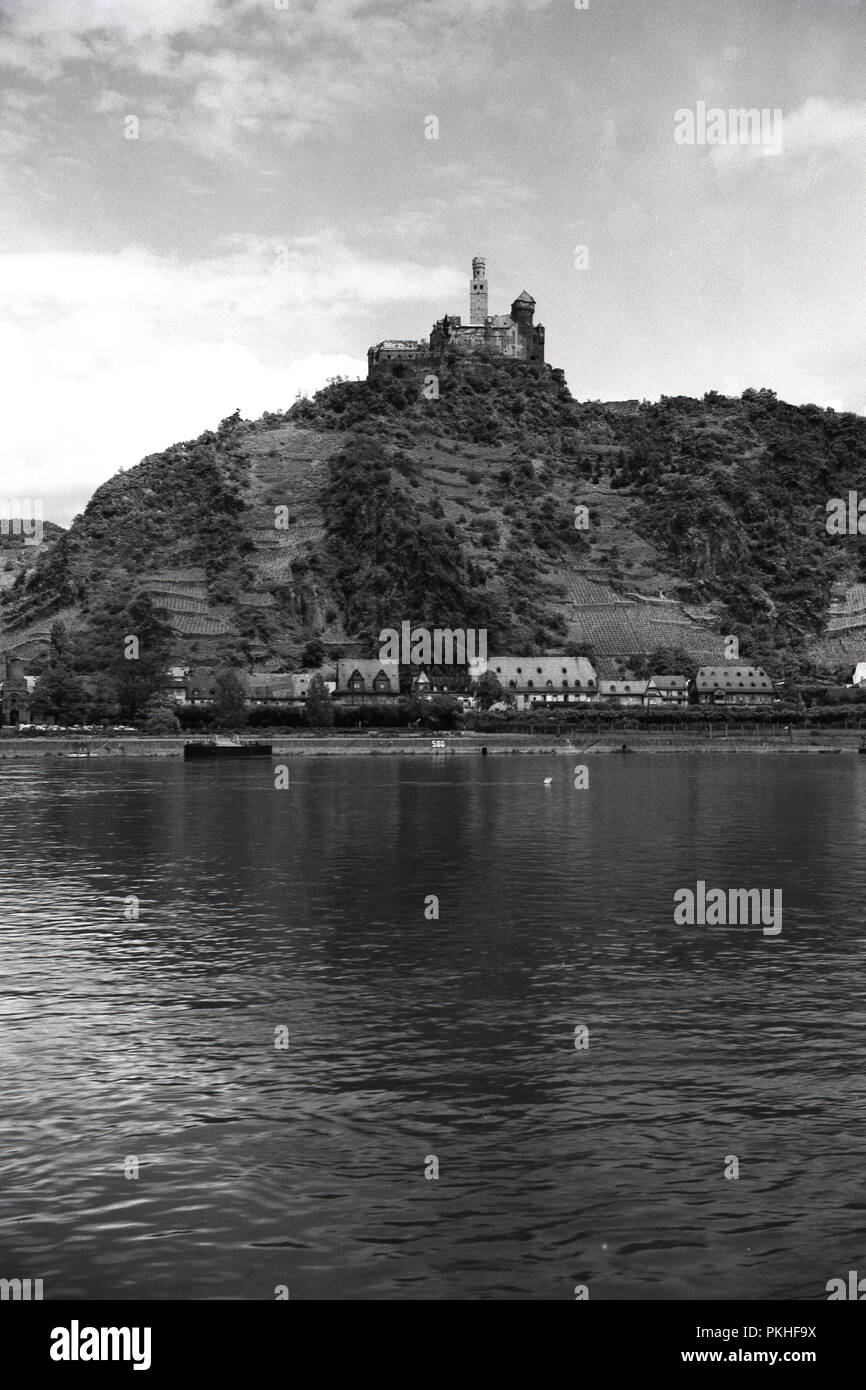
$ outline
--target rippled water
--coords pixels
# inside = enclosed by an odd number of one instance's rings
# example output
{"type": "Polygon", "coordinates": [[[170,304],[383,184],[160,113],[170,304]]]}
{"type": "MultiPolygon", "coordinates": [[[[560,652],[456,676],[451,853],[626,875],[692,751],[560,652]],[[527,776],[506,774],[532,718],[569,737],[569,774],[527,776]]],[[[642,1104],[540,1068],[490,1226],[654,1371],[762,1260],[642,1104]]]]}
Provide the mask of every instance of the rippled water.
{"type": "Polygon", "coordinates": [[[571,1298],[578,1282],[595,1298],[825,1298],[826,1281],[864,1265],[866,759],[786,755],[608,757],[588,755],[590,789],[577,791],[565,757],[292,760],[290,790],[274,791],[270,762],[225,766],[138,761],[5,763],[0,768],[0,1115],[0,1277],[43,1277],[46,1298],[271,1298],[280,1284],[295,1298],[571,1298]],[[672,894],[701,878],[712,886],[781,887],[785,908],[782,935],[766,938],[758,927],[675,927],[672,894]],[[139,921],[124,918],[126,895],[140,898],[139,921]],[[575,1026],[589,1027],[589,1051],[575,1050],[575,1026]],[[725,1180],[726,1155],[738,1156],[740,1178],[725,1180]],[[439,920],[424,917],[428,895],[439,897],[439,920]],[[425,1179],[427,1156],[438,1157],[439,1179],[425,1179]],[[274,1047],[277,1028],[289,1028],[288,1050],[274,1047]],[[138,1159],[138,1179],[123,1175],[127,1158],[138,1159]]]}

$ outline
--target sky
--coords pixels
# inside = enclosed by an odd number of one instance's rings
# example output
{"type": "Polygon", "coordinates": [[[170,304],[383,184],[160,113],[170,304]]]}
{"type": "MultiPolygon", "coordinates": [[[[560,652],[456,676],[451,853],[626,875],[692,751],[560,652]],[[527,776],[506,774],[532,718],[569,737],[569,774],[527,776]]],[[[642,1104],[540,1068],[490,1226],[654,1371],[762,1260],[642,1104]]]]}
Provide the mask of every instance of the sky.
{"type": "Polygon", "coordinates": [[[246,418],[285,408],[335,375],[365,376],[367,346],[386,337],[422,338],[445,312],[467,315],[472,255],[486,257],[491,313],[504,313],[523,288],[535,297],[551,364],[562,367],[576,399],[643,399],[770,386],[784,399],[866,413],[866,62],[866,3],[852,0],[586,0],[473,0],[0,0],[0,498],[42,498],[45,517],[67,525],[101,482],[145,456],[213,427],[238,407],[246,418]],[[774,138],[747,142],[729,110],[763,111],[774,138]],[[683,139],[684,112],[694,114],[692,143],[683,139]],[[723,116],[701,129],[699,107],[723,116]]]}

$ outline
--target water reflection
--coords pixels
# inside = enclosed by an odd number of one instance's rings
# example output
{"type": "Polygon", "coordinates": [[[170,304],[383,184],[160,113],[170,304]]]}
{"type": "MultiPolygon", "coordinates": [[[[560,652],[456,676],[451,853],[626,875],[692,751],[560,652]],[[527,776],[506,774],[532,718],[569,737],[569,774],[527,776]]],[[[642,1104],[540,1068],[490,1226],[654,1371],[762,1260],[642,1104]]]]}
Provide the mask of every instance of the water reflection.
{"type": "Polygon", "coordinates": [[[5,764],[0,771],[0,1003],[4,1020],[2,1268],[45,1278],[45,1296],[267,1298],[284,1282],[294,1297],[570,1297],[575,1282],[591,1282],[592,1297],[823,1298],[827,1279],[858,1264],[863,1238],[861,1187],[866,1091],[856,1066],[863,1025],[864,760],[786,755],[608,757],[587,755],[591,787],[577,792],[566,758],[290,760],[291,789],[275,792],[270,764],[5,764]],[[709,885],[782,888],[784,931],[769,940],[756,928],[673,927],[673,893],[702,877],[709,885]],[[589,1052],[574,1050],[577,1023],[590,1027],[589,1052]],[[440,1159],[439,1181],[424,1181],[425,1155],[440,1159]],[[727,1154],[739,1156],[740,1180],[723,1179],[727,1154]],[[141,900],[138,921],[123,915],[129,894],[141,900]],[[139,1159],[139,1179],[123,1177],[128,1155],[139,1159]],[[429,894],[439,897],[439,919],[424,917],[429,894]],[[273,1046],[279,1026],[289,1027],[288,1051],[273,1046]]]}

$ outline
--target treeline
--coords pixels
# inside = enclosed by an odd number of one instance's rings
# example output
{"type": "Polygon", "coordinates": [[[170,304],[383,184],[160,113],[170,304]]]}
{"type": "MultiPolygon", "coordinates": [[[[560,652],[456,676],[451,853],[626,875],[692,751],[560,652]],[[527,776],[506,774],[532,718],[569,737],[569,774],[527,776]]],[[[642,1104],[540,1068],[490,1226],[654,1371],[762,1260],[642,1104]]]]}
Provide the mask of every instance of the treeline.
{"type": "Polygon", "coordinates": [[[700,402],[689,398],[666,398],[614,423],[618,437],[630,447],[614,474],[613,484],[632,487],[643,503],[642,525],[675,572],[695,583],[703,601],[722,599],[731,617],[731,631],[749,635],[753,645],[767,651],[800,653],[807,637],[822,632],[834,583],[847,573],[854,580],[866,580],[866,537],[829,537],[826,528],[826,502],[866,486],[866,418],[807,405],[795,406],[779,401],[771,390],[751,390],[737,401],[710,392],[700,402]]]}
{"type": "Polygon", "coordinates": [[[344,631],[353,634],[366,632],[377,651],[380,628],[392,625],[395,615],[416,625],[431,627],[487,628],[489,643],[495,641],[494,612],[478,584],[483,577],[467,557],[455,525],[423,511],[391,481],[391,467],[399,467],[402,459],[385,449],[371,434],[353,434],[331,463],[321,499],[326,521],[325,561],[332,588],[340,604],[344,631]]]}

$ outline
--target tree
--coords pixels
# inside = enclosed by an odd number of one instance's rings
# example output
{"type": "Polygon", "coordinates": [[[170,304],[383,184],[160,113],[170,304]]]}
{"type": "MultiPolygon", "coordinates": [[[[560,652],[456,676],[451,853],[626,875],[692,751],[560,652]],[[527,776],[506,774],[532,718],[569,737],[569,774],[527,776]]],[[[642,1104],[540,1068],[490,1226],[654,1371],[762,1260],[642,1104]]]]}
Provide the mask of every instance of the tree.
{"type": "Polygon", "coordinates": [[[50,716],[52,722],[66,725],[82,723],[88,704],[85,688],[70,666],[63,661],[50,665],[44,674],[38,680],[32,702],[32,711],[41,717],[50,716]]]}
{"type": "Polygon", "coordinates": [[[636,679],[646,679],[654,675],[684,675],[691,672],[697,663],[683,648],[658,646],[649,655],[635,654],[628,659],[628,666],[636,679]]]}
{"type": "Polygon", "coordinates": [[[150,735],[159,735],[166,736],[180,733],[180,724],[176,715],[169,707],[162,705],[155,705],[151,703],[148,710],[145,726],[145,732],[150,735]]]}
{"type": "Polygon", "coordinates": [[[570,641],[564,647],[564,655],[574,658],[585,658],[593,664],[596,659],[596,653],[594,648],[590,643],[570,641]]]}
{"type": "Polygon", "coordinates": [[[214,717],[218,725],[234,727],[242,725],[246,722],[247,714],[245,689],[236,671],[231,668],[225,668],[216,674],[213,707],[214,717]]]}
{"type": "Polygon", "coordinates": [[[491,671],[485,671],[472,687],[472,692],[477,699],[479,706],[485,710],[495,703],[501,700],[503,692],[501,683],[495,673],[491,671]]]}
{"type": "Polygon", "coordinates": [[[305,704],[305,716],[307,723],[313,727],[331,727],[334,722],[334,704],[321,676],[317,674],[311,679],[305,704]]]}
{"type": "Polygon", "coordinates": [[[87,629],[80,635],[77,645],[76,670],[96,683],[107,680],[115,691],[122,719],[134,718],[143,711],[150,697],[160,691],[171,656],[172,633],[170,624],[146,593],[140,593],[125,604],[121,601],[106,604],[94,613],[87,629]]]}
{"type": "Polygon", "coordinates": [[[75,669],[73,644],[69,634],[61,622],[55,620],[50,631],[48,661],[45,669],[38,679],[31,706],[34,713],[39,717],[51,716],[52,721],[64,724],[74,724],[83,722],[88,702],[87,692],[75,669]]]}
{"type": "Polygon", "coordinates": [[[455,721],[461,712],[461,706],[456,697],[448,694],[437,694],[430,700],[428,708],[429,712],[425,721],[435,727],[452,729],[455,721]]]}
{"type": "Polygon", "coordinates": [[[317,668],[323,665],[325,658],[325,649],[323,644],[320,639],[316,638],[308,642],[303,649],[301,656],[302,666],[306,669],[317,668]]]}

